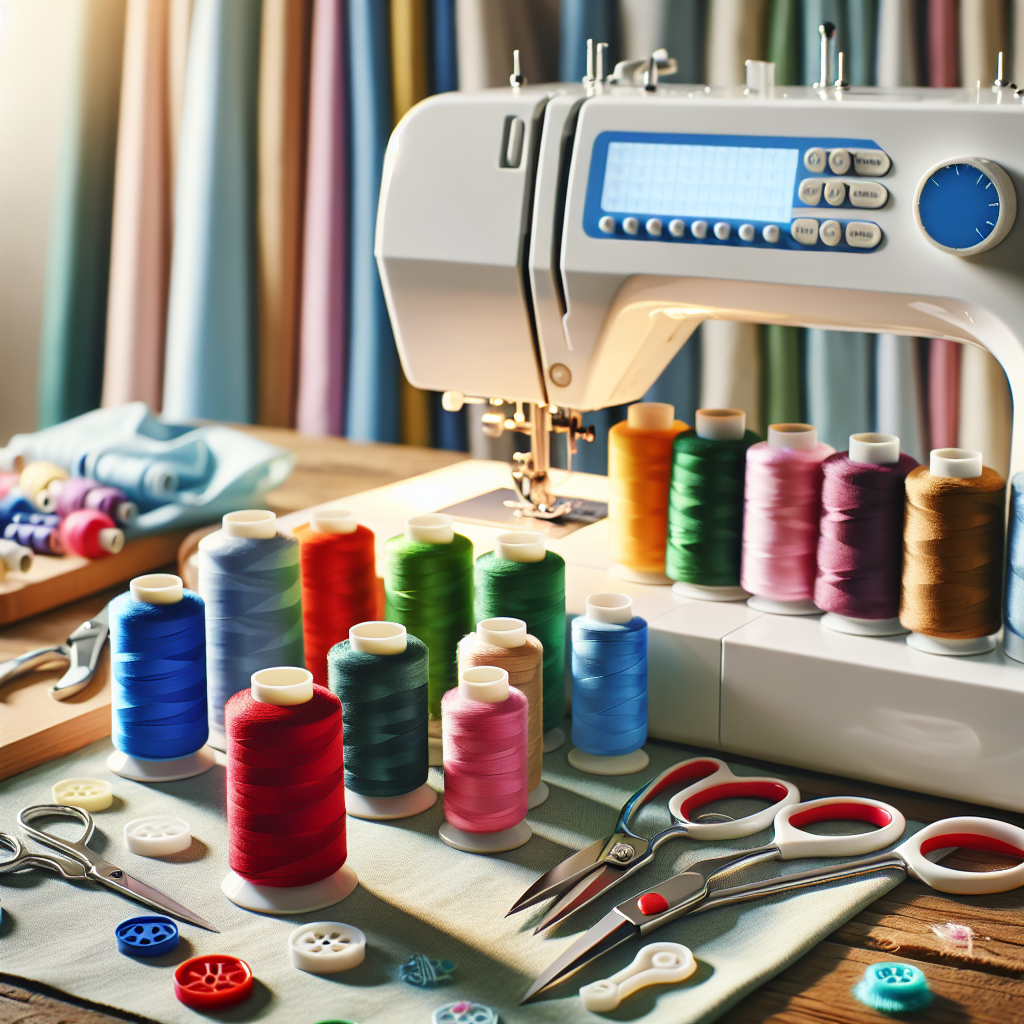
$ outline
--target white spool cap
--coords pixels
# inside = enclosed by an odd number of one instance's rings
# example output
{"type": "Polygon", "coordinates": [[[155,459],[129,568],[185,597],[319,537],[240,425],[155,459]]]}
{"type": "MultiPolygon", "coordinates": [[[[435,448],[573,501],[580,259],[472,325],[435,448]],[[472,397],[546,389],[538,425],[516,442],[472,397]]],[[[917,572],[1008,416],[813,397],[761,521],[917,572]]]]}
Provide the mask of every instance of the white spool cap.
{"type": "Polygon", "coordinates": [[[383,655],[392,655],[404,653],[407,648],[407,630],[405,626],[397,623],[379,620],[361,622],[351,627],[349,633],[350,648],[358,652],[383,655]]]}
{"type": "Polygon", "coordinates": [[[527,643],[527,623],[520,619],[509,617],[494,617],[477,622],[476,634],[481,642],[493,646],[508,649],[519,648],[527,643]]]}
{"type": "Polygon", "coordinates": [[[357,528],[357,522],[353,513],[344,509],[323,509],[312,513],[310,520],[310,527],[317,532],[331,534],[350,534],[355,532],[357,528]]]}
{"type": "Polygon", "coordinates": [[[178,603],[183,600],[183,582],[181,578],[175,575],[167,573],[155,573],[139,576],[130,581],[130,592],[133,599],[145,603],[153,605],[165,605],[178,603]]]}
{"type": "Polygon", "coordinates": [[[449,515],[441,513],[433,513],[410,517],[406,521],[404,534],[407,540],[420,543],[448,544],[453,542],[455,534],[453,522],[453,518],[449,515]]]}
{"type": "Polygon", "coordinates": [[[770,425],[768,429],[768,442],[770,447],[777,450],[786,449],[801,451],[810,451],[814,449],[818,440],[816,427],[808,424],[792,423],[770,425]]]}
{"type": "Polygon", "coordinates": [[[675,409],[672,404],[656,402],[636,402],[627,407],[627,424],[631,429],[650,431],[666,431],[671,429],[675,414],[675,409]]]}
{"type": "Polygon", "coordinates": [[[546,556],[545,539],[541,533],[530,531],[511,531],[497,536],[495,540],[495,556],[501,559],[519,563],[531,563],[543,561],[546,556]]]}
{"type": "Polygon", "coordinates": [[[305,703],[313,698],[313,674],[304,668],[294,667],[275,667],[256,671],[251,677],[251,695],[253,700],[276,706],[290,706],[305,703]]]}
{"type": "Polygon", "coordinates": [[[980,477],[983,471],[982,453],[973,450],[956,448],[944,448],[931,450],[929,470],[933,476],[962,479],[974,479],[980,477]]]}
{"type": "Polygon", "coordinates": [[[588,596],[586,600],[586,616],[595,621],[614,624],[622,624],[630,622],[633,617],[633,600],[629,595],[620,593],[601,593],[588,596]]]}
{"type": "Polygon", "coordinates": [[[222,523],[223,531],[228,535],[233,537],[255,539],[272,539],[276,534],[277,530],[275,513],[264,510],[243,510],[229,513],[223,516],[222,523]]]}
{"type": "Polygon", "coordinates": [[[852,462],[860,464],[877,465],[895,464],[899,461],[900,451],[900,440],[896,435],[875,433],[860,433],[850,435],[849,442],[849,457],[852,462]]]}
{"type": "Polygon", "coordinates": [[[729,408],[715,409],[696,409],[695,422],[695,427],[698,438],[714,440],[742,440],[746,430],[746,413],[742,410],[729,408]]]}
{"type": "Polygon", "coordinates": [[[125,542],[125,537],[124,532],[119,528],[113,527],[111,528],[104,528],[99,531],[98,538],[98,543],[102,549],[112,554],[117,554],[123,549],[125,542]]]}
{"type": "Polygon", "coordinates": [[[493,666],[479,666],[465,669],[460,672],[458,687],[460,695],[466,699],[487,703],[498,703],[507,699],[509,694],[508,674],[506,670],[493,666]]]}
{"type": "Polygon", "coordinates": [[[123,501],[118,504],[115,510],[114,517],[116,521],[127,524],[132,522],[137,518],[139,510],[137,504],[131,501],[123,501]]]}
{"type": "Polygon", "coordinates": [[[28,572],[31,568],[34,558],[34,554],[31,549],[8,539],[0,539],[0,559],[10,571],[28,572]]]}

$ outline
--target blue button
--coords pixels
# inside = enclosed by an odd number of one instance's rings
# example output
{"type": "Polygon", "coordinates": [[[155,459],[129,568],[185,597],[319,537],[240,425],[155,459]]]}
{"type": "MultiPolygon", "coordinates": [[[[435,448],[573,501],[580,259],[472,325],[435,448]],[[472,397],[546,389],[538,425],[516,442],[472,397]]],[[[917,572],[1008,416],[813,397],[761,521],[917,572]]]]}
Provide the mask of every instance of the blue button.
{"type": "Polygon", "coordinates": [[[138,957],[156,957],[175,950],[179,943],[179,935],[177,926],[173,920],[164,916],[153,915],[130,918],[117,926],[115,934],[119,951],[124,955],[138,957]]]}

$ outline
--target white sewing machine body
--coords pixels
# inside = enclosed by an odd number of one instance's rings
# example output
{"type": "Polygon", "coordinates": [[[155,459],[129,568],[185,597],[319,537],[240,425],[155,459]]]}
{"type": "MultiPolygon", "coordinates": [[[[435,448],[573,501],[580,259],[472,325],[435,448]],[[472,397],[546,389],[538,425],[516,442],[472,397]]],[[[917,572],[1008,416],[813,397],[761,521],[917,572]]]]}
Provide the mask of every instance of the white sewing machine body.
{"type": "MultiPolygon", "coordinates": [[[[1014,225],[1016,188],[1024,178],[1024,104],[1011,90],[823,89],[778,86],[764,94],[665,84],[652,93],[635,87],[558,85],[436,96],[415,107],[395,129],[386,160],[377,229],[377,259],[403,366],[413,385],[475,396],[590,410],[640,399],[700,322],[709,318],[948,338],[984,346],[1003,364],[1014,399],[1024,401],[1024,225],[1014,225]],[[958,250],[970,229],[979,237],[977,254],[957,255],[934,244],[950,237],[958,250]]],[[[651,734],[1024,811],[1024,667],[998,652],[973,658],[939,658],[911,650],[899,639],[861,638],[824,631],[817,620],[766,616],[744,606],[686,601],[663,589],[603,578],[610,563],[601,522],[550,546],[562,552],[586,590],[629,589],[652,626],[651,734]]],[[[1010,472],[1023,467],[1023,416],[1014,421],[1010,472]]],[[[480,492],[495,483],[481,472],[480,492]]]]}

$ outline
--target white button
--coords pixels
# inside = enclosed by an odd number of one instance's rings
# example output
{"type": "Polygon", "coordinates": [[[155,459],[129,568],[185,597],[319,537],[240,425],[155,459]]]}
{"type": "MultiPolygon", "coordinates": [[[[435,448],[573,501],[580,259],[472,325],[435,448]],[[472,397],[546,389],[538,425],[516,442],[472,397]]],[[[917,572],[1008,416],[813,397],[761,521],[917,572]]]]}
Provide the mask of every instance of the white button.
{"type": "Polygon", "coordinates": [[[827,203],[832,206],[841,206],[846,197],[846,184],[841,181],[829,181],[824,190],[824,197],[827,203]]]}
{"type": "Polygon", "coordinates": [[[801,201],[807,205],[812,206],[818,205],[821,200],[823,188],[825,183],[822,179],[808,178],[802,181],[798,190],[798,196],[801,201]]]}
{"type": "Polygon", "coordinates": [[[845,236],[847,244],[856,248],[868,249],[876,247],[882,239],[882,232],[878,225],[868,222],[849,221],[846,226],[845,236]]]}
{"type": "Polygon", "coordinates": [[[884,185],[877,182],[858,182],[849,184],[849,196],[851,204],[855,207],[872,209],[884,206],[888,197],[888,192],[884,185]]]}
{"type": "Polygon", "coordinates": [[[731,229],[730,225],[725,222],[716,222],[713,231],[716,238],[720,240],[726,240],[730,237],[731,229]]]}
{"type": "Polygon", "coordinates": [[[746,242],[749,242],[753,240],[755,236],[755,227],[751,224],[742,224],[738,230],[738,234],[741,239],[746,242]]]}
{"type": "Polygon", "coordinates": [[[890,158],[882,150],[863,150],[853,153],[854,168],[857,174],[862,175],[883,176],[889,171],[891,164],[890,158]]]}
{"type": "Polygon", "coordinates": [[[623,219],[622,224],[623,231],[627,234],[637,236],[639,229],[639,222],[637,218],[633,217],[627,217],[623,219]]]}
{"type": "Polygon", "coordinates": [[[762,236],[765,242],[770,244],[774,244],[778,242],[781,234],[780,229],[777,225],[771,224],[764,227],[762,231],[762,236]]]}
{"type": "Polygon", "coordinates": [[[129,851],[143,856],[156,857],[169,855],[187,850],[191,846],[192,838],[189,824],[183,819],[173,816],[159,815],[135,819],[125,824],[124,829],[125,844],[129,851]]]}
{"type": "Polygon", "coordinates": [[[842,149],[837,149],[830,152],[828,160],[830,170],[836,174],[845,174],[849,171],[851,164],[851,156],[848,150],[842,149]]]}
{"type": "Polygon", "coordinates": [[[661,220],[657,218],[651,218],[646,221],[645,227],[648,234],[655,237],[660,237],[663,229],[663,224],[661,220]]]}
{"type": "Polygon", "coordinates": [[[812,147],[805,152],[804,159],[804,165],[806,169],[812,173],[821,173],[826,169],[827,163],[827,155],[824,149],[817,147],[812,147]]]}
{"type": "Polygon", "coordinates": [[[598,223],[599,229],[606,234],[613,235],[616,230],[616,222],[614,218],[608,215],[601,217],[598,223]]]}
{"type": "Polygon", "coordinates": [[[792,236],[795,240],[804,245],[813,245],[817,243],[818,239],[818,220],[813,218],[798,218],[792,222],[791,229],[792,236]]]}
{"type": "Polygon", "coordinates": [[[686,228],[685,222],[680,219],[674,219],[669,222],[668,229],[670,233],[673,237],[680,238],[684,236],[686,228]]]}
{"type": "Polygon", "coordinates": [[[698,239],[702,239],[706,238],[708,227],[707,221],[698,220],[691,223],[691,232],[694,237],[698,239]]]}
{"type": "Polygon", "coordinates": [[[348,970],[361,964],[365,960],[366,942],[364,933],[351,926],[334,922],[313,922],[297,926],[289,935],[288,944],[293,966],[313,974],[332,974],[348,970]]]}
{"type": "Polygon", "coordinates": [[[835,220],[826,220],[820,224],[819,231],[819,239],[826,245],[832,247],[837,245],[842,241],[843,235],[843,229],[841,224],[835,220]]]}

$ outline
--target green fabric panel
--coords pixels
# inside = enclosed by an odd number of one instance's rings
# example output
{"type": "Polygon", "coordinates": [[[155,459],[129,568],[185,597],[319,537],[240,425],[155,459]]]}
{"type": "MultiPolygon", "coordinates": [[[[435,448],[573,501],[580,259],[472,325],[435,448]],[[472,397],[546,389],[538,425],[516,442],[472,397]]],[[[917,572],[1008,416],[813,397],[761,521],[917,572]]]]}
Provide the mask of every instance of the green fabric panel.
{"type": "Polygon", "coordinates": [[[765,424],[793,422],[803,422],[802,392],[800,376],[801,360],[799,328],[781,325],[766,325],[765,330],[765,424]]]}
{"type": "Polygon", "coordinates": [[[775,82],[780,85],[798,84],[800,80],[800,49],[799,0],[772,0],[768,15],[767,60],[775,62],[775,82]]]}

